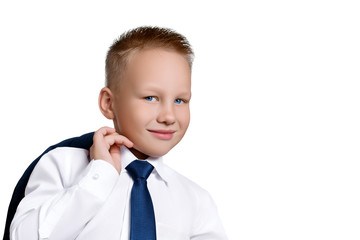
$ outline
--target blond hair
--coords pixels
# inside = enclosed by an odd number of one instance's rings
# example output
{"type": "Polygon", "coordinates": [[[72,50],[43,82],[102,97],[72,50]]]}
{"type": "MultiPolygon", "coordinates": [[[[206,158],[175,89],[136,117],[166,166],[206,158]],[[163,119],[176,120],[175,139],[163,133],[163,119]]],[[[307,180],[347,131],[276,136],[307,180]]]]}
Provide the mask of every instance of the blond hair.
{"type": "Polygon", "coordinates": [[[114,42],[110,47],[107,53],[105,71],[106,69],[106,86],[112,89],[116,87],[118,82],[121,78],[122,74],[125,70],[130,55],[135,52],[146,49],[161,48],[173,50],[185,57],[191,69],[194,55],[193,51],[189,42],[184,36],[168,28],[150,27],[145,26],[133,29],[124,33],[117,39],[114,42]]]}

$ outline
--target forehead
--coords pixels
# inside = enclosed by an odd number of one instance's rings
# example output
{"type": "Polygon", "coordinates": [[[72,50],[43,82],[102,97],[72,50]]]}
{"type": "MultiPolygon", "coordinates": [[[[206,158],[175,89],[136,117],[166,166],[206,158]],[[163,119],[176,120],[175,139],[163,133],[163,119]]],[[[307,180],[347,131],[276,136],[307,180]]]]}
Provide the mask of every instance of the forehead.
{"type": "Polygon", "coordinates": [[[157,48],[155,49],[147,49],[134,52],[129,58],[121,85],[130,85],[129,87],[163,87],[171,85],[178,88],[191,88],[191,70],[187,60],[183,55],[175,51],[161,48],[157,48]]]}

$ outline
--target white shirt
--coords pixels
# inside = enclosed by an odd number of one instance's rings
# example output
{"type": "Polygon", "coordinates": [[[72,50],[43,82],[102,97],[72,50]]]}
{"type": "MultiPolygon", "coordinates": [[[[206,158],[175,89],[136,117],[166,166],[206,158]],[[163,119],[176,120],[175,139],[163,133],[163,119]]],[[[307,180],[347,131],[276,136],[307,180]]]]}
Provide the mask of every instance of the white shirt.
{"type": "MultiPolygon", "coordinates": [[[[137,158],[123,145],[121,149],[122,170],[120,176],[112,165],[102,160],[93,160],[89,162],[88,151],[81,148],[59,147],[49,152],[42,157],[34,169],[27,185],[24,198],[18,207],[10,228],[10,240],[33,240],[37,239],[64,240],[128,240],[130,227],[130,195],[133,182],[125,167],[137,158]]],[[[156,223],[157,240],[220,240],[227,239],[218,215],[215,204],[207,192],[191,181],[176,172],[164,164],[162,158],[148,158],[147,161],[153,165],[154,169],[147,181],[154,207],[156,223]]]]}

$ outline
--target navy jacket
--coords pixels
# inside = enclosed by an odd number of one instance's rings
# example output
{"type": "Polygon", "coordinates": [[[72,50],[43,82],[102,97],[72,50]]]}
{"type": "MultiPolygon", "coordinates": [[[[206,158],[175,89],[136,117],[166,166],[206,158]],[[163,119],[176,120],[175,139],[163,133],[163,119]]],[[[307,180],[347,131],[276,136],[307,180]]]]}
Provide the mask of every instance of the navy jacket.
{"type": "Polygon", "coordinates": [[[24,198],[25,192],[26,187],[31,174],[34,168],[43,155],[52,150],[58,147],[69,147],[80,148],[89,150],[93,143],[93,138],[94,132],[91,132],[78,137],[71,138],[63,141],[50,147],[31,163],[22,176],[18,182],[15,188],[9,205],[8,210],[3,240],[10,240],[10,226],[16,211],[17,207],[22,199],[24,198]]]}

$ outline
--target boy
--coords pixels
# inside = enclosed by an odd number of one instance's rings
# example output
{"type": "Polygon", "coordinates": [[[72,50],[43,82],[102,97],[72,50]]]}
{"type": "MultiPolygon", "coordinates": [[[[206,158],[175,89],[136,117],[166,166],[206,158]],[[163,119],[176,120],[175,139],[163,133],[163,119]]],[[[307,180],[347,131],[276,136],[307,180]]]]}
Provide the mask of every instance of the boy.
{"type": "Polygon", "coordinates": [[[10,234],[12,240],[51,239],[69,240],[74,239],[98,240],[127,239],[156,239],[160,240],[191,239],[226,239],[214,204],[208,193],[164,164],[161,158],[180,141],[186,132],[190,120],[189,103],[191,96],[191,69],[193,53],[190,45],[185,37],[171,30],[154,27],[141,27],[123,34],[109,49],[106,61],[106,86],[101,91],[99,97],[99,106],[102,113],[106,118],[113,120],[115,128],[104,127],[95,132],[90,150],[69,147],[55,148],[42,156],[32,173],[27,185],[24,198],[19,205],[11,225],[10,234]],[[140,168],[148,170],[145,176],[135,177],[140,168]]]}

